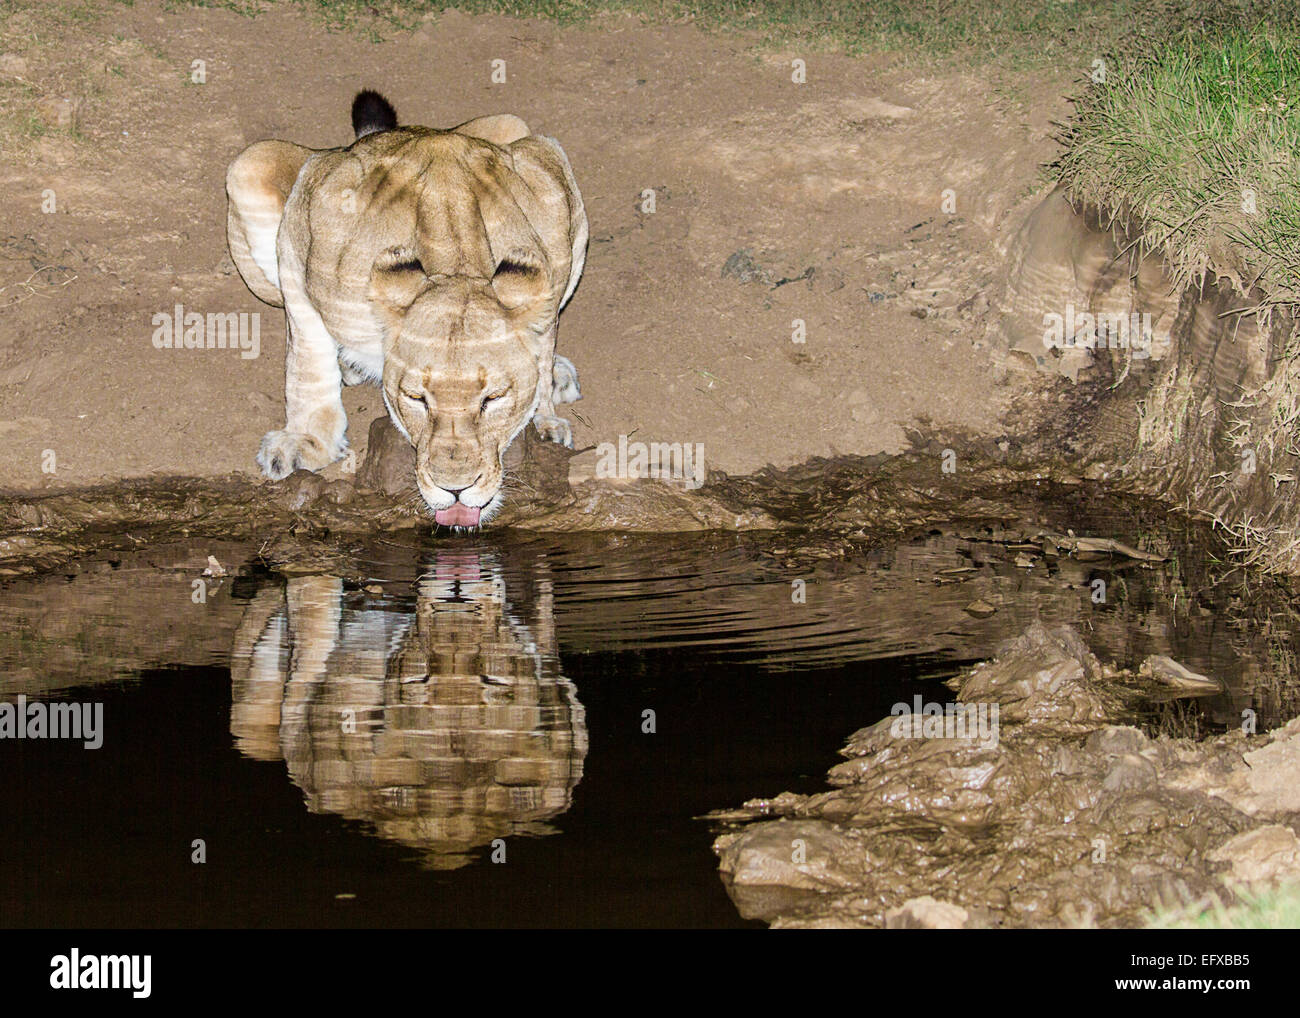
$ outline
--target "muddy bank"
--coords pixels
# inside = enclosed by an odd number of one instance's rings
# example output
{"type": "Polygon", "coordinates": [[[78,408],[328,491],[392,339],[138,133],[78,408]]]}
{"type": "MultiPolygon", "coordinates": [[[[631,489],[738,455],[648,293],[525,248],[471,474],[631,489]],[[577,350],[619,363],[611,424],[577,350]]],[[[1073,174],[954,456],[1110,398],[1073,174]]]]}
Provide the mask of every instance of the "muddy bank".
{"type": "Polygon", "coordinates": [[[1198,681],[1156,659],[1133,672],[1100,663],[1073,628],[1035,625],[992,660],[953,679],[959,707],[918,723],[902,711],[854,734],[840,753],[848,759],[828,772],[829,791],[805,797],[788,793],[710,815],[734,827],[714,842],[725,884],[742,914],[781,927],[1131,926],[1141,924],[1149,908],[1192,904],[1213,894],[1229,901],[1237,884],[1300,879],[1300,718],[1264,737],[1237,730],[1202,742],[1153,735],[1131,724],[1142,701],[1198,695],[1198,681]],[[954,715],[965,709],[969,726],[960,727],[954,715]]]}
{"type": "MultiPolygon", "coordinates": [[[[0,577],[49,569],[80,554],[114,548],[137,549],[165,540],[194,537],[234,540],[265,539],[270,558],[327,558],[348,536],[417,529],[433,531],[432,518],[414,486],[413,453],[384,416],[374,421],[371,450],[354,475],[333,480],[302,470],[279,482],[262,483],[237,475],[221,478],[175,478],[122,482],[48,494],[0,493],[0,577]]],[[[491,523],[493,529],[681,531],[769,529],[778,525],[752,499],[743,499],[723,484],[690,493],[655,480],[619,485],[596,482],[570,487],[566,451],[532,437],[531,430],[507,454],[509,497],[503,512],[491,523]]],[[[444,530],[441,536],[454,541],[454,534],[444,530]]]]}
{"type": "Polygon", "coordinates": [[[1143,251],[1135,224],[1105,210],[1074,203],[1060,187],[1038,203],[1009,244],[998,334],[1008,350],[1028,370],[1069,379],[1050,389],[1056,402],[1036,407],[1043,428],[1034,448],[1043,457],[1068,457],[1090,476],[1104,477],[1116,487],[1165,499],[1226,529],[1240,558],[1280,572],[1300,572],[1300,544],[1294,536],[1300,517],[1293,491],[1300,473],[1300,450],[1291,431],[1297,416],[1297,367],[1289,353],[1296,325],[1285,309],[1270,306],[1269,296],[1235,271],[1210,269],[1194,285],[1177,288],[1159,252],[1143,251]]]}
{"type": "MultiPolygon", "coordinates": [[[[558,532],[601,531],[651,532],[744,531],[794,528],[847,537],[889,537],[960,519],[971,522],[1016,521],[1034,488],[1052,476],[1071,486],[1082,481],[1064,470],[1051,475],[1033,466],[1012,462],[995,439],[943,440],[912,435],[919,448],[905,456],[846,456],[734,478],[712,469],[700,488],[658,479],[573,481],[569,450],[538,440],[529,428],[507,454],[507,502],[489,528],[558,532]]],[[[429,514],[414,486],[413,452],[385,417],[372,421],[367,454],[354,475],[333,480],[302,470],[280,482],[260,483],[240,476],[131,481],[47,494],[14,491],[0,494],[0,576],[48,568],[74,555],[101,547],[139,548],[157,539],[208,535],[231,540],[265,536],[272,543],[328,543],[330,536],[432,527],[429,514]]]]}

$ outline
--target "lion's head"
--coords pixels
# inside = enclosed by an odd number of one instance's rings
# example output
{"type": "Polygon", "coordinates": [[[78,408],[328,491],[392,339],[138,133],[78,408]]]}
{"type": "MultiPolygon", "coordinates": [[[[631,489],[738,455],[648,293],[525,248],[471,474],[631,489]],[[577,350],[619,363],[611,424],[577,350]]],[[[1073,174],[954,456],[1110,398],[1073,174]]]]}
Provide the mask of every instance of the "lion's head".
{"type": "Polygon", "coordinates": [[[391,420],[415,447],[417,487],[440,525],[474,527],[490,518],[502,501],[503,453],[537,411],[542,383],[539,360],[555,311],[546,307],[549,284],[541,258],[529,252],[514,252],[500,263],[490,279],[462,276],[426,275],[416,256],[394,249],[375,265],[370,293],[386,320],[382,389],[391,420]]]}

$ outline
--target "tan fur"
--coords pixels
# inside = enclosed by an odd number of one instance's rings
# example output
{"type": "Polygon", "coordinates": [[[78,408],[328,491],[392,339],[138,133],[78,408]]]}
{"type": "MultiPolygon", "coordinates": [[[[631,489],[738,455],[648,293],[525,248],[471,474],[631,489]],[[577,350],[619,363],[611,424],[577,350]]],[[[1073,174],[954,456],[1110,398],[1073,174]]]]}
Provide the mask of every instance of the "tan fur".
{"type": "Polygon", "coordinates": [[[588,742],[584,713],[572,683],[559,674],[551,578],[541,563],[512,603],[502,567],[488,554],[442,552],[416,584],[414,603],[381,606],[352,599],[340,578],[326,575],[295,576],[255,594],[236,633],[231,661],[232,692],[230,726],[236,748],[252,759],[284,762],[311,810],[371,822],[381,836],[418,849],[439,869],[467,863],[474,848],[565,812],[582,775],[588,742]]]}
{"type": "Polygon", "coordinates": [[[281,141],[256,142],[235,159],[227,173],[229,247],[240,274],[256,296],[287,311],[286,426],[265,435],[257,459],[267,477],[280,478],[299,468],[316,470],[340,458],[347,448],[340,386],[362,380],[379,382],[393,422],[416,447],[418,486],[431,509],[442,509],[459,500],[490,515],[500,503],[503,452],[530,420],[549,439],[572,445],[570,425],[555,414],[554,404],[579,398],[573,366],[555,355],[557,317],[582,275],[588,231],[583,203],[566,156],[554,140],[530,134],[522,119],[505,115],[479,118],[449,132],[409,126],[367,135],[345,148],[313,150],[281,141]]]}

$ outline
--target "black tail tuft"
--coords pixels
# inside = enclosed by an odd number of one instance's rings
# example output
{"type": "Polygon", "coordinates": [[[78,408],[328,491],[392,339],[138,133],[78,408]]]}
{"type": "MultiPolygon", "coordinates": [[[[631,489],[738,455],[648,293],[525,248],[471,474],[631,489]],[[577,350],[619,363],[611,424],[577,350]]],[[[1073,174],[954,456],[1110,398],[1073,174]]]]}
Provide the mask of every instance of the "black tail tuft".
{"type": "Polygon", "coordinates": [[[369,89],[358,92],[352,104],[351,119],[356,138],[360,138],[368,134],[395,129],[398,125],[397,116],[392,105],[379,93],[369,89]]]}

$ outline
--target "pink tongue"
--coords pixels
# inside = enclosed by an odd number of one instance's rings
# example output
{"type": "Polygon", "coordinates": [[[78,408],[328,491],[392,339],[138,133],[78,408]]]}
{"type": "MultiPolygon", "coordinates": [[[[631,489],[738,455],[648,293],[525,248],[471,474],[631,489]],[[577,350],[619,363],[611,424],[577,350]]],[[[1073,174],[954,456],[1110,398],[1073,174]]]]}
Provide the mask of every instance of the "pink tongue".
{"type": "Polygon", "coordinates": [[[475,527],[479,524],[481,508],[467,506],[457,501],[447,508],[434,511],[436,524],[446,526],[475,527]]]}

